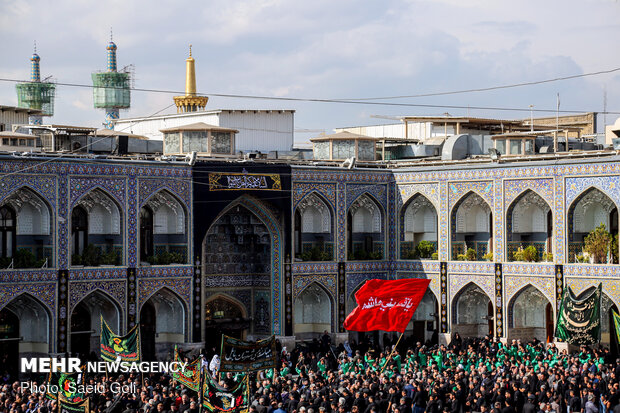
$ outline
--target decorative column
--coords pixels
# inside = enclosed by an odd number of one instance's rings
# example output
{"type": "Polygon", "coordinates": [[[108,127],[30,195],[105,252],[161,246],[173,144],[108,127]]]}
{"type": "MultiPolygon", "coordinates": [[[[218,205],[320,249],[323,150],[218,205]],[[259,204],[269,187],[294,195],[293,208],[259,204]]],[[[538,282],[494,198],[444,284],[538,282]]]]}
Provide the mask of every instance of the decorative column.
{"type": "Polygon", "coordinates": [[[346,217],[347,213],[346,208],[346,184],[340,180],[336,186],[336,243],[337,247],[336,258],[337,262],[346,261],[346,250],[347,246],[346,233],[346,217]]]}
{"type": "Polygon", "coordinates": [[[448,285],[447,262],[440,262],[440,314],[439,318],[440,322],[439,329],[439,340],[440,344],[445,344],[450,342],[449,326],[450,322],[448,307],[448,285]]]}
{"type": "Polygon", "coordinates": [[[128,331],[136,325],[137,319],[137,279],[136,272],[137,272],[135,268],[127,268],[127,277],[126,281],[127,287],[127,321],[126,323],[128,331]]]}
{"type": "Polygon", "coordinates": [[[440,261],[447,261],[451,260],[451,256],[449,236],[449,227],[450,225],[448,191],[448,181],[439,181],[439,198],[440,202],[439,217],[439,243],[438,248],[440,261]]]}
{"type": "Polygon", "coordinates": [[[495,321],[494,325],[495,327],[494,335],[496,338],[500,338],[504,337],[506,331],[505,328],[504,316],[503,283],[503,263],[495,263],[495,313],[494,317],[495,321]]]}
{"type": "Polygon", "coordinates": [[[339,262],[338,265],[337,290],[338,304],[338,326],[337,331],[340,333],[346,333],[343,325],[345,320],[346,314],[346,266],[345,262],[339,262]]]}
{"type": "Polygon", "coordinates": [[[68,278],[69,280],[69,273],[67,269],[62,269],[58,271],[58,287],[57,292],[58,296],[57,340],[57,353],[64,353],[68,351],[68,345],[70,334],[68,325],[69,311],[68,305],[69,285],[68,278]]]}
{"type": "Polygon", "coordinates": [[[193,326],[191,330],[193,331],[192,337],[192,341],[196,342],[201,340],[202,314],[202,286],[203,284],[202,279],[201,262],[199,257],[197,257],[194,263],[193,286],[194,286],[193,293],[193,326]]]}
{"type": "Polygon", "coordinates": [[[285,287],[284,296],[285,309],[284,336],[293,336],[293,313],[292,304],[293,300],[292,291],[292,287],[293,283],[292,278],[292,270],[291,257],[287,254],[285,263],[284,268],[284,283],[285,287]]]}

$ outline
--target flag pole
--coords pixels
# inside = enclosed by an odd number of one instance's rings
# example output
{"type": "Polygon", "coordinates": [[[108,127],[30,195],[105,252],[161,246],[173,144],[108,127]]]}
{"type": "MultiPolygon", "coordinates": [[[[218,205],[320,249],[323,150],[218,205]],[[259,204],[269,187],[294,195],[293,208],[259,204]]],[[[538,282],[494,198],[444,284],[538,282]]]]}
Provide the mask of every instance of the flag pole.
{"type": "Polygon", "coordinates": [[[202,353],[200,355],[199,380],[198,398],[199,404],[199,413],[203,413],[203,394],[204,390],[203,388],[204,384],[203,377],[204,361],[204,357],[202,353]]]}
{"type": "Polygon", "coordinates": [[[382,368],[380,373],[381,375],[389,363],[392,357],[394,352],[398,345],[401,339],[404,334],[404,330],[399,337],[396,343],[393,347],[386,362],[382,368]]]}

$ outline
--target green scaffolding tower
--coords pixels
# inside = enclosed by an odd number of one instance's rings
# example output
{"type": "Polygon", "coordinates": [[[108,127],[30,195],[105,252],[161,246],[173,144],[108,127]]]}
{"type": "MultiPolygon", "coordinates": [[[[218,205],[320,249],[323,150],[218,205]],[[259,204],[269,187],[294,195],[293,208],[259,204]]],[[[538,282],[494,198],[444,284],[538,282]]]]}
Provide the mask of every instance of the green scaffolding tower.
{"type": "Polygon", "coordinates": [[[106,110],[106,117],[103,125],[108,129],[113,129],[114,121],[119,118],[119,109],[128,109],[130,106],[130,72],[117,72],[116,53],[117,47],[112,40],[107,46],[108,56],[107,72],[97,72],[92,74],[93,88],[93,99],[95,108],[106,110]]]}
{"type": "Polygon", "coordinates": [[[29,119],[29,123],[38,125],[42,124],[42,116],[53,116],[54,110],[55,91],[56,85],[50,82],[41,82],[40,71],[40,58],[35,49],[35,53],[31,57],[31,81],[17,84],[16,88],[18,99],[18,107],[39,110],[41,114],[31,115],[29,119]]]}

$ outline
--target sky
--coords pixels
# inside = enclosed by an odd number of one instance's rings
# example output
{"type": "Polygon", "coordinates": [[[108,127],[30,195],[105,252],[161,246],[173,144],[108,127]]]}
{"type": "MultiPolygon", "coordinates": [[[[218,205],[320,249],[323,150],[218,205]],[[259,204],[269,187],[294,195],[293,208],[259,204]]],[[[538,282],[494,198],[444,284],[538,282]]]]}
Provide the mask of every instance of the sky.
{"type": "MultiPolygon", "coordinates": [[[[522,0],[518,1],[488,0],[322,0],[304,1],[282,0],[242,0],[176,1],[0,0],[0,78],[26,80],[30,77],[30,58],[35,40],[41,60],[41,77],[52,76],[57,82],[91,85],[91,72],[105,69],[111,27],[116,45],[119,69],[130,64],[135,68],[135,88],[183,92],[189,43],[196,61],[198,93],[322,99],[351,99],[422,94],[522,83],[620,68],[618,45],[620,38],[620,2],[616,0],[522,0]]],[[[619,114],[599,115],[599,131],[620,116],[620,71],[612,73],[532,86],[464,94],[372,101],[422,105],[463,106],[459,108],[321,103],[211,97],[206,109],[295,109],[296,140],[302,142],[322,132],[331,133],[335,127],[394,123],[387,118],[405,115],[463,115],[509,119],[529,117],[529,109],[555,111],[558,92],[562,111],[603,111],[606,94],[607,110],[619,114]],[[472,107],[518,108],[524,111],[479,110],[472,107]]],[[[105,112],[93,108],[91,88],[58,85],[55,115],[44,122],[101,127],[105,112]]],[[[121,112],[121,118],[175,112],[171,93],[133,91],[131,109],[121,112]]],[[[14,82],[0,81],[0,105],[17,105],[14,82]]],[[[551,116],[553,112],[538,113],[551,116]]]]}

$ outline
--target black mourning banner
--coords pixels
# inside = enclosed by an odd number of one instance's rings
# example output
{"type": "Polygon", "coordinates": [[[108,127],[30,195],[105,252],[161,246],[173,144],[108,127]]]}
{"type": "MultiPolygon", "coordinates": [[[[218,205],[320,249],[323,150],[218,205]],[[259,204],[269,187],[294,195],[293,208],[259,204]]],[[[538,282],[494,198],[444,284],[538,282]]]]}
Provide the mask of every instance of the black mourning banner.
{"type": "Polygon", "coordinates": [[[220,361],[220,371],[225,372],[242,372],[275,368],[276,366],[276,355],[275,336],[255,342],[248,342],[224,335],[222,335],[222,341],[220,361]]]}
{"type": "Polygon", "coordinates": [[[602,285],[600,285],[584,297],[576,297],[570,288],[565,288],[560,308],[557,325],[556,328],[556,337],[570,344],[579,345],[590,345],[600,342],[600,304],[602,285]]]}
{"type": "Polygon", "coordinates": [[[241,173],[209,173],[209,191],[236,190],[281,190],[282,186],[280,176],[279,174],[256,174],[248,173],[245,170],[241,173]]]}

